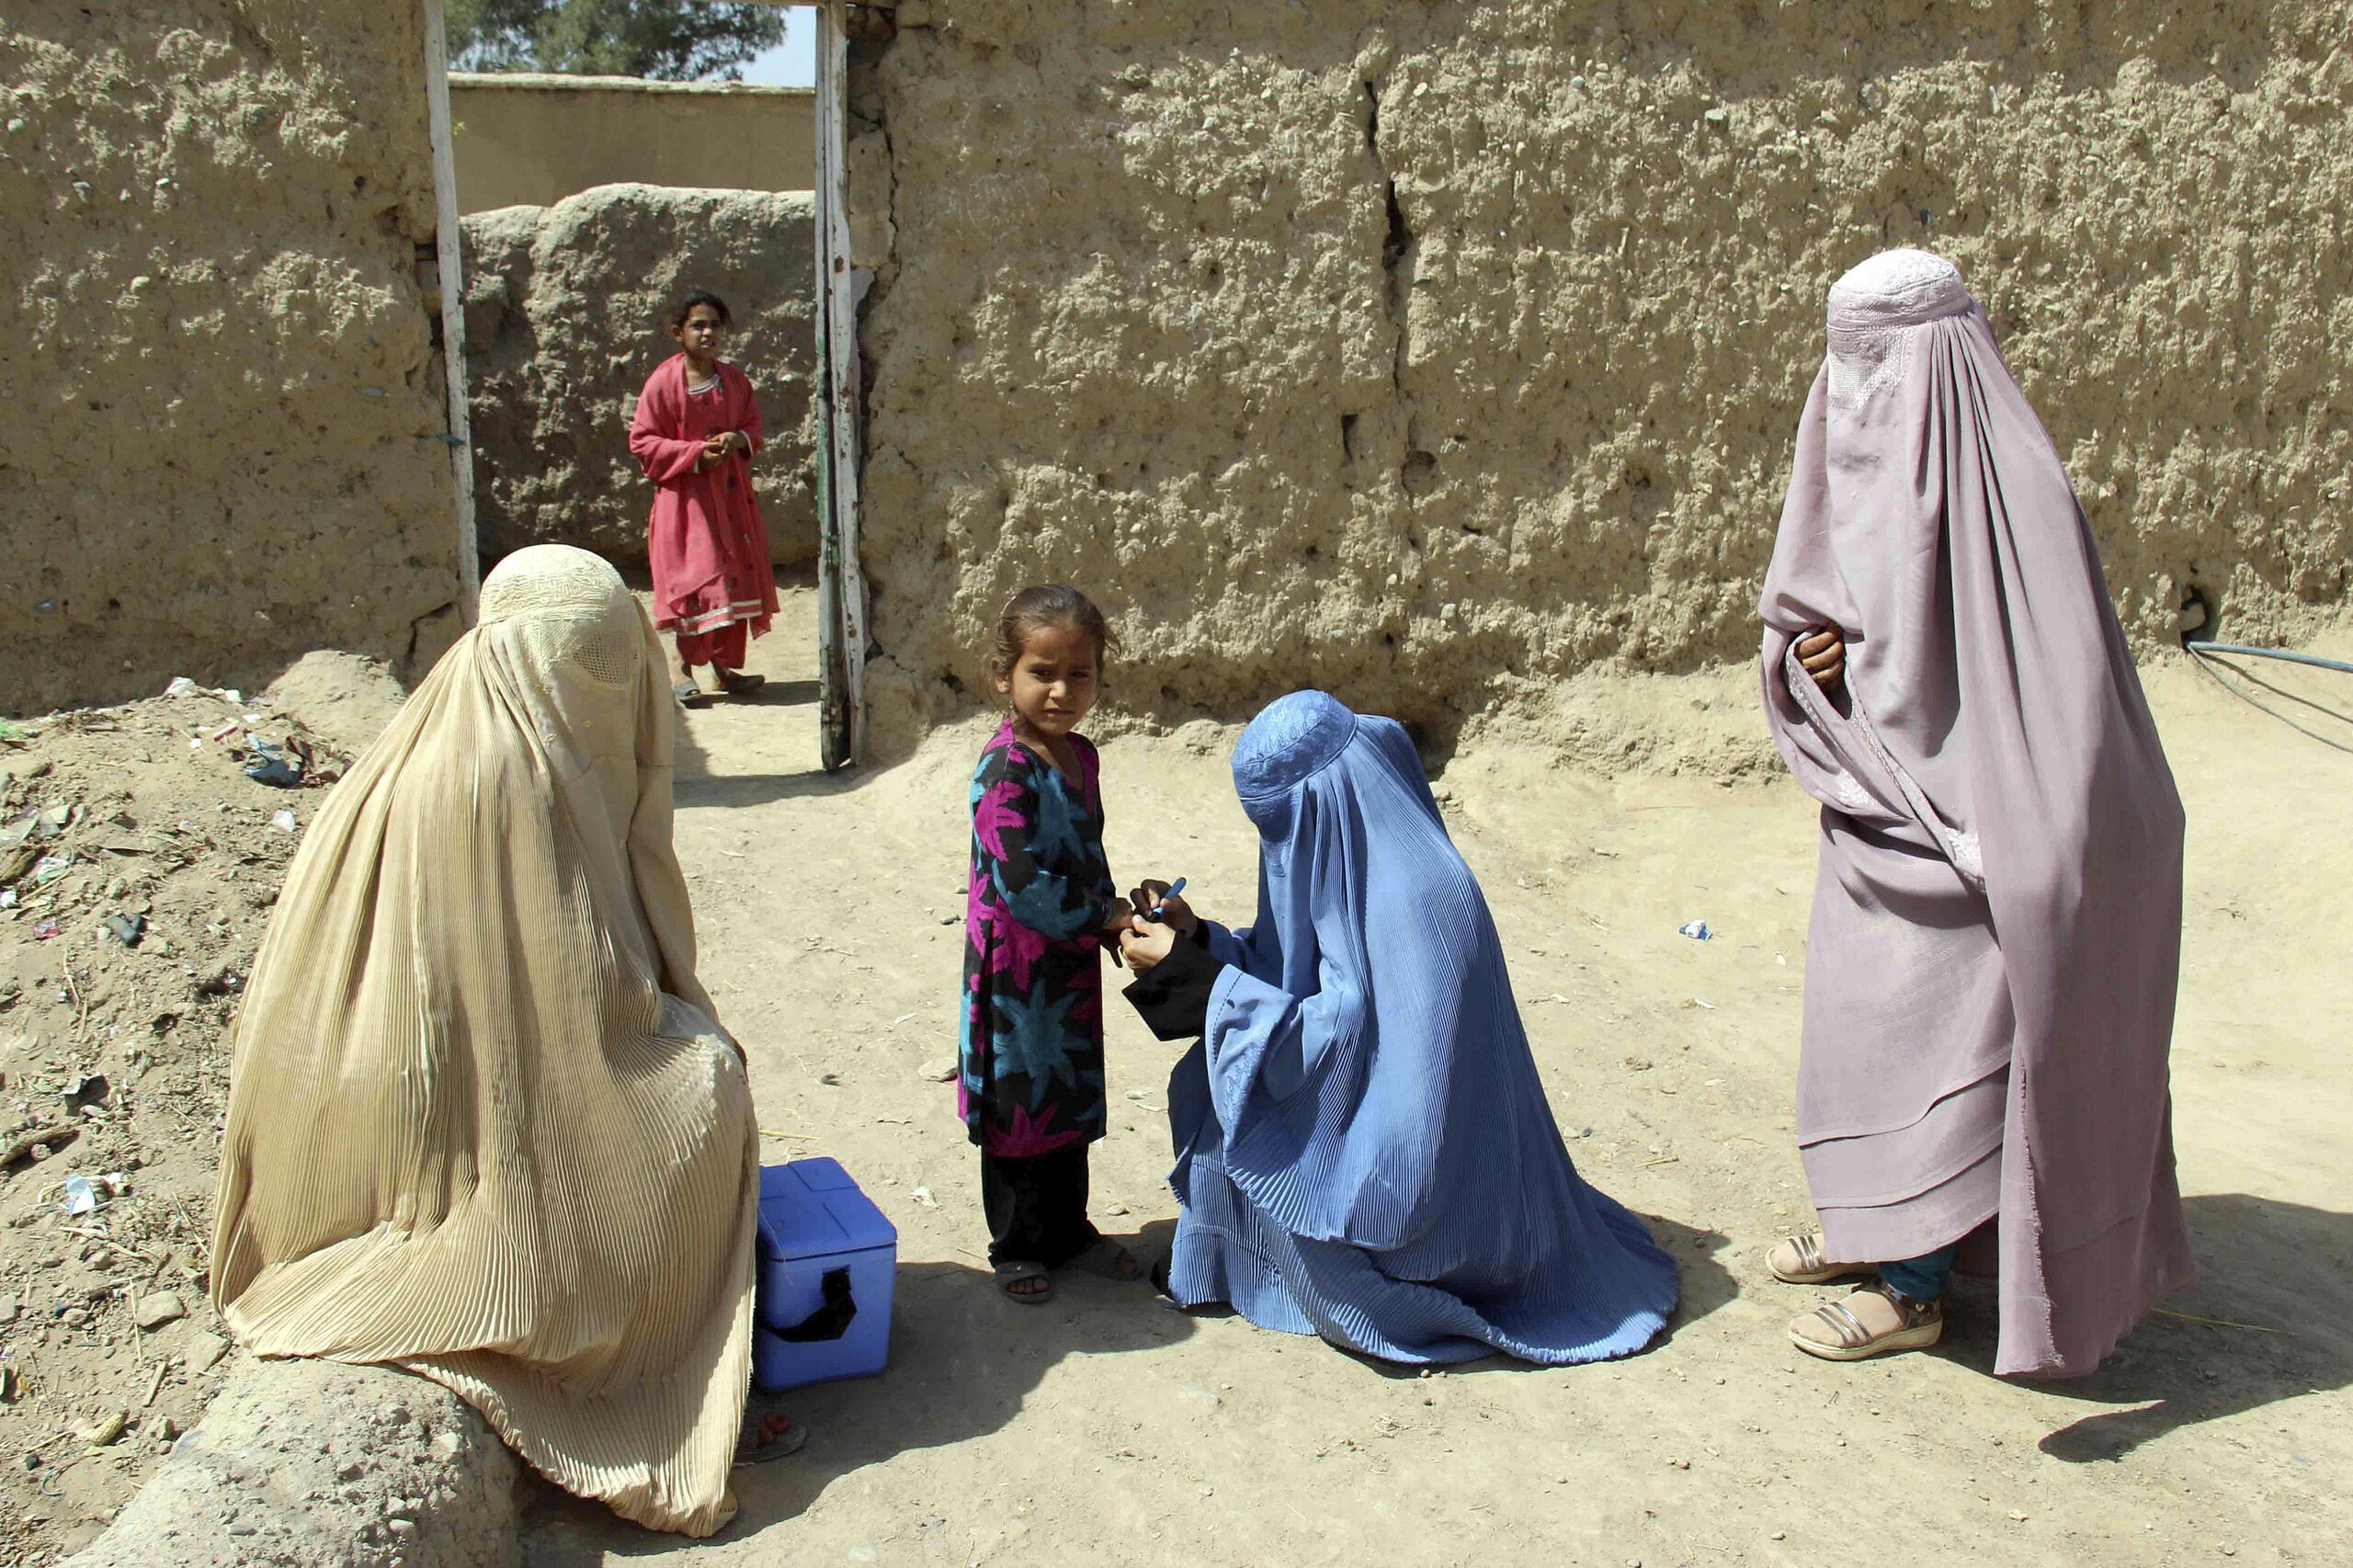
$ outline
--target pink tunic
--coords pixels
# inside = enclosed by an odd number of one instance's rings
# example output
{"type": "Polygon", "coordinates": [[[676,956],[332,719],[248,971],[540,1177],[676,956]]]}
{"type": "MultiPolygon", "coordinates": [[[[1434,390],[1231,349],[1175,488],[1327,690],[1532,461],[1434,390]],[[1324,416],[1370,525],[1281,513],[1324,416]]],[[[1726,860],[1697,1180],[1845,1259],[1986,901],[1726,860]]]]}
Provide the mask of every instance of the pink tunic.
{"type": "Polygon", "coordinates": [[[649,520],[649,555],[654,585],[654,616],[658,629],[697,637],[740,621],[756,636],[765,634],[779,606],[765,528],[748,471],[748,454],[736,453],[705,470],[697,467],[704,440],[712,434],[741,430],[756,452],[762,441],[762,421],[749,379],[730,364],[718,365],[719,388],[710,393],[688,394],[686,357],[679,353],[652,373],[640,394],[630,435],[631,450],[658,488],[649,520]]]}

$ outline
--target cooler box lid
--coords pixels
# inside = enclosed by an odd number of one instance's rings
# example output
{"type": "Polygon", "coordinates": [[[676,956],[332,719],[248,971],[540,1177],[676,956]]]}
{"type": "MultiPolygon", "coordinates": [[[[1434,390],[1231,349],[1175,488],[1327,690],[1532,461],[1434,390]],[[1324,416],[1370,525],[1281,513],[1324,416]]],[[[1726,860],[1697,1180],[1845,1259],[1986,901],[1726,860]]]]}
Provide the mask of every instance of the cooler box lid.
{"type": "Polygon", "coordinates": [[[788,1259],[861,1251],[896,1244],[895,1228],[834,1158],[812,1156],[782,1165],[762,1167],[758,1226],[758,1250],[762,1257],[788,1259]]]}

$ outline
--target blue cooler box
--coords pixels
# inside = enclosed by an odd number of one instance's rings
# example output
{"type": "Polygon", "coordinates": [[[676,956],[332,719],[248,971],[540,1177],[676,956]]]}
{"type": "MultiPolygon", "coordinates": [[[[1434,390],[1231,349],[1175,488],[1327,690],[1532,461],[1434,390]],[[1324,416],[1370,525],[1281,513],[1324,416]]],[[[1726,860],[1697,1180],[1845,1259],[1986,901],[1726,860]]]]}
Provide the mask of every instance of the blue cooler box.
{"type": "Polygon", "coordinates": [[[770,1393],[817,1382],[879,1374],[887,1361],[895,1267],[896,1230],[834,1159],[815,1157],[762,1169],[758,1224],[758,1274],[754,1354],[756,1384],[770,1393]]]}

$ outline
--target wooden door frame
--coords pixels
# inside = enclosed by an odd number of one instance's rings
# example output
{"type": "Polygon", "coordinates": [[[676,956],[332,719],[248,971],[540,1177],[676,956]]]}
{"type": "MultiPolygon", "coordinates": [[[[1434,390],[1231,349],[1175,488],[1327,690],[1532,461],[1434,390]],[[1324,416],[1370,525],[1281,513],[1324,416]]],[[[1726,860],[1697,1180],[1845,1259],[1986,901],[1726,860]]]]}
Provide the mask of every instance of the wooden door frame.
{"type": "Polygon", "coordinates": [[[827,771],[859,761],[865,751],[864,665],[868,641],[867,599],[859,552],[862,379],[858,337],[858,283],[850,251],[847,166],[847,0],[824,0],[817,6],[815,135],[815,256],[818,296],[816,323],[820,437],[816,457],[818,478],[821,758],[827,771]]]}
{"type": "Polygon", "coordinates": [[[447,411],[446,435],[453,472],[460,603],[462,624],[471,627],[476,619],[481,581],[464,339],[462,239],[454,163],[453,125],[449,89],[444,0],[421,0],[427,94],[427,118],[436,206],[435,240],[447,411]]]}

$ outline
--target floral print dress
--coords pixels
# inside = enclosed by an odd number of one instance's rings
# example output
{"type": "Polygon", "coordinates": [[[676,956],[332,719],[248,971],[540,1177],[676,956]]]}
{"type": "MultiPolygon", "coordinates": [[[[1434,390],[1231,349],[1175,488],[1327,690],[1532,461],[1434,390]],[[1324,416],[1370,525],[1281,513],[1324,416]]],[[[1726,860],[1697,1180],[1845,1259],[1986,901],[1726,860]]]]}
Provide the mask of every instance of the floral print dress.
{"type": "Polygon", "coordinates": [[[1082,778],[1070,780],[1044,756],[1016,738],[1009,720],[983,753],[970,787],[972,832],[968,895],[959,1107],[972,1141],[995,1156],[1018,1158],[1048,1153],[1103,1137],[1106,1122],[1100,965],[1101,930],[1117,903],[1103,848],[1098,754],[1084,736],[1071,734],[1082,778]]]}

